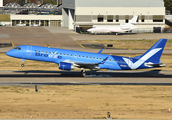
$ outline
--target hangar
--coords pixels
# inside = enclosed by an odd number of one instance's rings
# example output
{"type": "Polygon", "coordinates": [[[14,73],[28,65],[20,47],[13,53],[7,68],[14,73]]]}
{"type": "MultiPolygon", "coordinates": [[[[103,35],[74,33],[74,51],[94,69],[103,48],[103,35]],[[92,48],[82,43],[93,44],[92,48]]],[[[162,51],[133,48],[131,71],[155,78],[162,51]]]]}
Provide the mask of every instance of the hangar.
{"type": "Polygon", "coordinates": [[[62,2],[63,6],[62,13],[62,18],[63,20],[61,25],[70,29],[75,29],[78,27],[91,27],[94,25],[118,25],[121,23],[127,23],[134,16],[132,15],[137,15],[139,16],[137,21],[139,22],[138,28],[136,32],[146,30],[152,32],[154,27],[164,28],[165,26],[165,12],[164,1],[162,0],[63,0],[62,2]]]}
{"type": "Polygon", "coordinates": [[[0,13],[6,15],[10,15],[10,20],[7,21],[9,22],[1,21],[0,22],[6,24],[6,25],[15,26],[20,23],[22,24],[26,24],[26,26],[31,26],[34,24],[38,24],[41,26],[61,26],[62,17],[61,12],[61,5],[59,5],[59,6],[48,3],[46,3],[39,5],[39,6],[34,3],[27,3],[23,5],[19,5],[18,3],[10,2],[6,4],[3,6],[2,4],[3,2],[3,0],[0,0],[2,1],[2,3],[0,2],[0,13]]]}

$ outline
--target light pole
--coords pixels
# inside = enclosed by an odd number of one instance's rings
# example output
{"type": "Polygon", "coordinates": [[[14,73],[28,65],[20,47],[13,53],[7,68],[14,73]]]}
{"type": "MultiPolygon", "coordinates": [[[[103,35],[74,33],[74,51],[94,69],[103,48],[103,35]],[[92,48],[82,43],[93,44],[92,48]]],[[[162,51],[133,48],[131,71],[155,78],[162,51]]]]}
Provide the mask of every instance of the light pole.
{"type": "Polygon", "coordinates": [[[148,29],[149,27],[149,11],[148,13],[148,29]]]}
{"type": "Polygon", "coordinates": [[[107,16],[108,12],[106,12],[106,26],[107,24],[108,19],[107,16]]]}

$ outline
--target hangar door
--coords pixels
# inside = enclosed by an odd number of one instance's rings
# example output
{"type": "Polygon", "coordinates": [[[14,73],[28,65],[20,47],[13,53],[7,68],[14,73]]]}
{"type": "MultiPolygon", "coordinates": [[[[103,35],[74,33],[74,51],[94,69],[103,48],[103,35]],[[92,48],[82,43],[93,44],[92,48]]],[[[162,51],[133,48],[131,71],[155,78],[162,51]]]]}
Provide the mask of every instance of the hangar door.
{"type": "Polygon", "coordinates": [[[12,26],[17,26],[15,25],[20,23],[20,20],[12,20],[12,26]]]}
{"type": "Polygon", "coordinates": [[[53,26],[57,27],[61,27],[61,21],[59,20],[51,20],[50,22],[50,26],[53,27],[53,26]]]}

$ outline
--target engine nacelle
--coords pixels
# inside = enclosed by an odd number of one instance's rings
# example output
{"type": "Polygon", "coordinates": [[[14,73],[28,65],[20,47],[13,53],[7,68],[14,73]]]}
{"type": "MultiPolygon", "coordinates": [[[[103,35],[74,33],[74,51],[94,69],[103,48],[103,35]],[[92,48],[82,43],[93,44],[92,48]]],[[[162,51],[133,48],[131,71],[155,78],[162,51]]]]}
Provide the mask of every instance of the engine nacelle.
{"type": "Polygon", "coordinates": [[[62,62],[60,62],[59,65],[59,69],[64,70],[70,70],[68,71],[73,70],[74,70],[75,67],[74,66],[72,63],[62,62]]]}

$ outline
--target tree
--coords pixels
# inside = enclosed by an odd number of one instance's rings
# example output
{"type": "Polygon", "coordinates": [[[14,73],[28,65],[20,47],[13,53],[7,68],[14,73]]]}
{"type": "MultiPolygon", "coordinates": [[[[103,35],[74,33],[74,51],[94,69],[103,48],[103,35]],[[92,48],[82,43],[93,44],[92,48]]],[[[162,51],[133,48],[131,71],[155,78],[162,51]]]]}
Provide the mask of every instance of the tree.
{"type": "Polygon", "coordinates": [[[172,0],[164,0],[165,4],[166,10],[168,10],[172,11],[172,0]]]}

